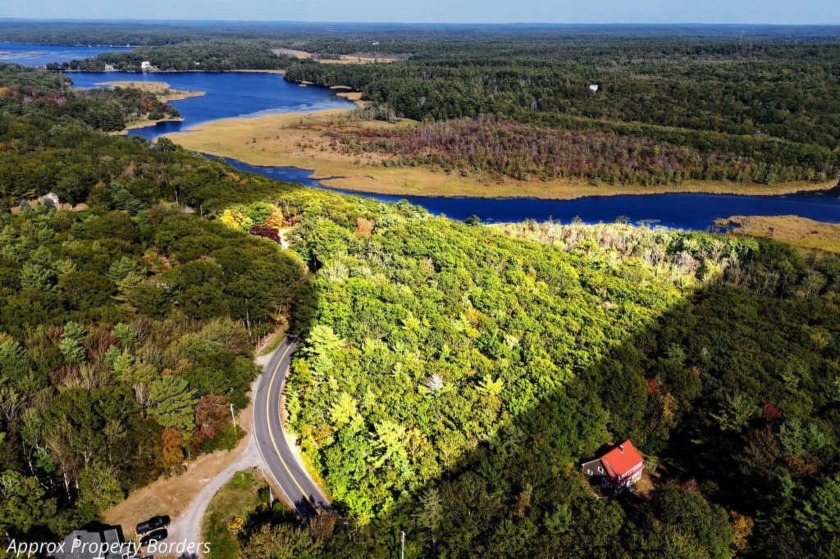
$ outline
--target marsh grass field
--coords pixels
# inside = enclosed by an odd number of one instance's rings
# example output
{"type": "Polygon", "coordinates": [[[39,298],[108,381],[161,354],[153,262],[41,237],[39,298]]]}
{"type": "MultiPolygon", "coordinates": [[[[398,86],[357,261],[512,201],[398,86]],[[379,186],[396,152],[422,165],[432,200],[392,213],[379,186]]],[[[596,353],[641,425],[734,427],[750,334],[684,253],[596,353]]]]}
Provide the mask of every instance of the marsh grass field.
{"type": "Polygon", "coordinates": [[[313,53],[301,50],[289,48],[277,48],[272,51],[278,55],[286,56],[300,60],[314,60],[320,63],[327,64],[362,64],[385,63],[392,63],[397,61],[401,58],[394,56],[385,56],[355,55],[341,54],[334,58],[323,58],[313,53]]]}
{"type": "MultiPolygon", "coordinates": [[[[333,136],[337,133],[350,133],[359,128],[414,126],[415,122],[403,118],[393,123],[355,119],[352,110],[335,109],[305,114],[298,113],[270,114],[253,117],[224,119],[199,125],[168,137],[185,148],[215,156],[235,159],[251,165],[293,167],[314,170],[313,178],[326,186],[367,193],[399,195],[454,197],[503,198],[515,197],[564,200],[593,196],[675,193],[690,193],[766,195],[822,190],[832,187],[835,183],[790,182],[772,185],[691,180],[679,184],[650,186],[634,185],[611,185],[571,179],[542,181],[538,180],[493,179],[455,172],[450,173],[427,166],[390,165],[388,155],[371,152],[358,156],[341,149],[333,136]]],[[[349,100],[358,101],[358,94],[343,93],[349,100]]]]}
{"type": "Polygon", "coordinates": [[[804,248],[821,250],[840,254],[840,225],[820,222],[792,215],[785,216],[734,216],[718,222],[720,224],[732,224],[737,226],[733,233],[757,237],[768,238],[804,248]]]}

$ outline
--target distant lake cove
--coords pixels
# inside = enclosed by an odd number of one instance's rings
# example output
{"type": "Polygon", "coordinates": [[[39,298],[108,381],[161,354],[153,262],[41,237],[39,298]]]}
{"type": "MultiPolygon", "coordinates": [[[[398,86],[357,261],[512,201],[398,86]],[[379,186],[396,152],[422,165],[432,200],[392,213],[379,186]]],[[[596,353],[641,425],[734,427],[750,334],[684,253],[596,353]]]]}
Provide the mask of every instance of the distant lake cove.
{"type": "Polygon", "coordinates": [[[93,57],[105,52],[125,51],[132,49],[124,47],[106,47],[26,44],[16,43],[0,43],[0,63],[11,63],[34,67],[40,67],[50,63],[59,63],[68,62],[75,59],[83,59],[93,57]]]}
{"type": "MultiPolygon", "coordinates": [[[[825,193],[805,193],[774,196],[751,196],[700,194],[665,194],[589,197],[572,200],[444,198],[440,197],[376,195],[339,190],[343,192],[390,202],[404,200],[424,207],[434,214],[443,214],[456,220],[475,215],[488,222],[499,222],[552,219],[567,223],[576,217],[587,223],[610,222],[621,216],[635,223],[646,222],[676,228],[705,230],[718,218],[736,215],[796,215],[824,222],[840,223],[840,191],[836,189],[825,193]]],[[[281,75],[256,73],[189,73],[124,74],[120,73],[68,73],[77,87],[95,87],[100,82],[130,80],[165,81],[174,89],[205,91],[207,95],[173,102],[184,118],[184,122],[168,122],[133,130],[131,134],[151,139],[201,123],[224,118],[259,115],[268,112],[308,112],[326,109],[351,107],[350,103],[324,88],[300,86],[286,82],[281,75]]],[[[311,178],[311,171],[296,168],[252,166],[236,160],[225,160],[238,169],[313,188],[327,188],[311,178]]]]}
{"type": "Polygon", "coordinates": [[[340,109],[353,108],[353,104],[328,89],[319,87],[304,87],[285,81],[282,75],[274,73],[228,72],[119,73],[95,73],[69,72],[65,75],[79,88],[93,88],[104,82],[123,81],[141,81],[166,82],[172,89],[205,92],[204,96],[189,98],[171,103],[181,114],[184,122],[162,122],[152,126],[130,130],[129,135],[151,139],[205,122],[227,118],[261,115],[267,113],[310,112],[327,109],[340,109]]]}

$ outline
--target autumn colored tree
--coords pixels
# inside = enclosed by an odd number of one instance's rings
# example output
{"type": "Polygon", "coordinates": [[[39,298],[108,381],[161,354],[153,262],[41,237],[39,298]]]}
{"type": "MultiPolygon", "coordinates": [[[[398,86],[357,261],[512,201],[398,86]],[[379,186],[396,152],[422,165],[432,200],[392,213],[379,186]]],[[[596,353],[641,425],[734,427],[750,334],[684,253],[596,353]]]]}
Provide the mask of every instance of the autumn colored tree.
{"type": "Polygon", "coordinates": [[[161,438],[162,452],[162,458],[164,467],[169,470],[179,467],[184,462],[184,446],[185,442],[181,431],[176,427],[168,427],[163,430],[161,438]]]}
{"type": "Polygon", "coordinates": [[[196,411],[196,436],[206,439],[213,439],[223,430],[230,420],[230,402],[227,397],[219,395],[210,394],[200,397],[196,411]]]}

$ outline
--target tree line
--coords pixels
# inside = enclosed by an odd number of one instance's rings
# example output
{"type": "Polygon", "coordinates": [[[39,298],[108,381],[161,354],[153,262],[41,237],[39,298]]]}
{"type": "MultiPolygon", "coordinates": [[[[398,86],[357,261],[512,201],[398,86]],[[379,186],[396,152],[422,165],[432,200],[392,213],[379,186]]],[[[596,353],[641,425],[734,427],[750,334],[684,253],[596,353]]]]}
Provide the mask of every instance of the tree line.
{"type": "Polygon", "coordinates": [[[140,72],[142,62],[147,61],[159,70],[166,71],[225,71],[249,69],[254,70],[278,70],[288,65],[288,59],[273,53],[270,43],[257,41],[233,41],[215,40],[213,41],[190,41],[175,45],[146,47],[138,48],[130,51],[105,53],[93,58],[73,61],[59,65],[51,65],[50,69],[100,72],[105,70],[106,65],[112,66],[117,70],[131,72],[140,72]]]}
{"type": "MultiPolygon", "coordinates": [[[[462,119],[412,126],[327,130],[344,152],[356,155],[371,152],[387,156],[383,164],[390,166],[409,166],[426,165],[446,171],[497,179],[537,180],[576,179],[616,184],[655,185],[679,184],[689,180],[696,180],[770,184],[792,181],[827,181],[836,174],[836,157],[828,150],[813,149],[812,158],[796,145],[788,142],[796,156],[792,157],[768,144],[768,149],[742,150],[743,155],[727,151],[723,145],[701,151],[686,142],[665,143],[642,135],[617,134],[613,131],[561,128],[537,124],[526,124],[485,116],[474,119],[462,119]]],[[[740,143],[770,144],[774,142],[750,139],[740,143]]]]}

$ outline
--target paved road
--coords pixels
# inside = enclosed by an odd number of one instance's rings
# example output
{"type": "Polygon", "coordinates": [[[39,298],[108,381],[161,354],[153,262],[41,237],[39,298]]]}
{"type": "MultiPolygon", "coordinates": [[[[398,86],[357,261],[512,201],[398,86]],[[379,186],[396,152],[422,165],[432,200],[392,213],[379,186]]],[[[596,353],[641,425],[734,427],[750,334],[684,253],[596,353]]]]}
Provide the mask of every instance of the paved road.
{"type": "Polygon", "coordinates": [[[283,393],[292,355],[296,347],[295,343],[286,338],[271,356],[254,396],[254,422],[253,431],[257,446],[267,469],[274,477],[284,494],[285,501],[294,505],[301,517],[310,518],[329,507],[329,500],[300,463],[296,454],[285,433],[281,418],[281,411],[283,404],[283,393]]]}

